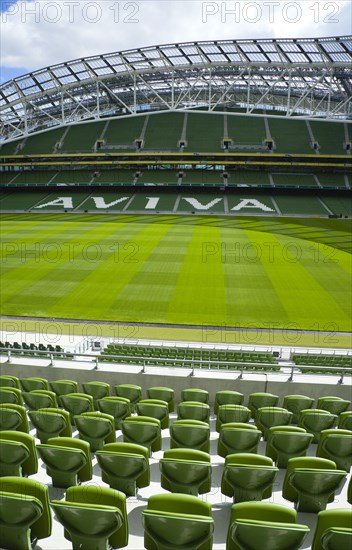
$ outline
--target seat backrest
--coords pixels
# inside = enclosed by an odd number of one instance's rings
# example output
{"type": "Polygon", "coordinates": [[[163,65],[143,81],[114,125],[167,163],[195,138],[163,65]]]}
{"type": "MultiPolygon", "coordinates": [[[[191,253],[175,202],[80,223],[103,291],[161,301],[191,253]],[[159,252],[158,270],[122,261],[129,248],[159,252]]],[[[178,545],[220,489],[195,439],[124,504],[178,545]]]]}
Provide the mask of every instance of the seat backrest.
{"type": "Polygon", "coordinates": [[[24,475],[32,475],[38,473],[38,461],[34,437],[27,433],[22,432],[18,431],[8,430],[4,430],[0,432],[0,438],[6,440],[19,442],[23,444],[28,448],[29,452],[29,456],[26,461],[22,465],[22,471],[24,475]]]}
{"type": "Polygon", "coordinates": [[[68,488],[66,492],[66,501],[85,504],[113,506],[117,508],[121,511],[124,520],[122,526],[109,537],[109,541],[112,548],[120,548],[128,545],[128,524],[126,502],[126,496],[122,492],[109,488],[92,485],[87,485],[85,486],[77,486],[68,488]]]}
{"type": "Polygon", "coordinates": [[[64,395],[72,393],[77,393],[78,391],[78,384],[76,381],[70,380],[58,380],[50,382],[49,383],[50,389],[55,392],[58,396],[64,395]]]}
{"type": "Polygon", "coordinates": [[[273,467],[273,462],[271,458],[266,456],[249,453],[236,453],[234,454],[230,454],[226,456],[225,462],[225,466],[230,466],[234,464],[238,465],[241,464],[245,466],[266,466],[273,467]]]}
{"type": "Polygon", "coordinates": [[[322,535],[330,528],[341,528],[345,527],[350,529],[352,524],[352,510],[347,508],[341,509],[330,509],[324,510],[318,513],[316,527],[311,548],[311,550],[324,550],[322,543],[322,535]]]}
{"type": "Polygon", "coordinates": [[[19,377],[18,379],[17,377],[10,375],[1,375],[0,378],[0,387],[14,387],[20,389],[19,377]]]}
{"type": "Polygon", "coordinates": [[[15,411],[21,416],[22,420],[21,424],[18,427],[16,431],[20,431],[25,433],[29,433],[29,425],[25,407],[20,405],[9,403],[7,404],[0,404],[0,416],[1,414],[1,409],[4,409],[11,410],[15,411]]]}
{"type": "Polygon", "coordinates": [[[296,491],[289,482],[290,473],[294,470],[300,468],[309,469],[313,469],[336,470],[336,463],[330,460],[324,458],[307,456],[305,457],[295,457],[288,460],[287,468],[284,480],[282,492],[282,496],[288,500],[294,501],[296,497],[297,493],[296,491]]]}
{"type": "Polygon", "coordinates": [[[201,516],[212,517],[211,505],[197,497],[192,495],[180,494],[159,494],[150,496],[148,500],[148,509],[152,510],[156,510],[173,513],[184,514],[197,515],[201,516]]]}
{"type": "Polygon", "coordinates": [[[31,539],[37,538],[40,539],[48,537],[51,535],[52,525],[52,520],[49,503],[48,487],[38,481],[27,478],[9,476],[0,478],[0,491],[4,491],[21,495],[26,495],[34,497],[41,502],[43,509],[43,514],[31,525],[31,539]]]}
{"type": "Polygon", "coordinates": [[[11,403],[16,404],[23,405],[23,401],[22,394],[21,390],[15,387],[0,387],[0,403],[11,403]]]}
{"type": "Polygon", "coordinates": [[[179,448],[174,449],[169,449],[164,451],[163,458],[168,459],[192,461],[211,463],[210,455],[207,453],[199,450],[191,449],[179,448]]]}
{"type": "Polygon", "coordinates": [[[23,391],[28,392],[39,389],[42,389],[47,390],[48,388],[48,382],[46,379],[38,377],[30,377],[28,378],[20,378],[20,384],[23,390],[23,391]]]}
{"type": "Polygon", "coordinates": [[[92,463],[90,451],[90,447],[89,443],[80,439],[69,437],[54,437],[47,440],[47,445],[51,445],[61,447],[78,449],[83,451],[87,458],[87,462],[85,466],[78,472],[78,476],[81,481],[88,481],[92,479],[93,472],[92,471],[92,463]]]}

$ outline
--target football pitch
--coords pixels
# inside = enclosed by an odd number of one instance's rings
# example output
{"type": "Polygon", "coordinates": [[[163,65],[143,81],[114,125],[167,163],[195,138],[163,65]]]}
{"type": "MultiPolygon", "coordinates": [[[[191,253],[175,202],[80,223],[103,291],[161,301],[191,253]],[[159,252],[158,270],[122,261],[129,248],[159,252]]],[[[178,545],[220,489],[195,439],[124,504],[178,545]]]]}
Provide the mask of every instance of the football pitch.
{"type": "Polygon", "coordinates": [[[245,217],[235,218],[212,216],[77,214],[50,214],[3,214],[1,220],[1,315],[17,316],[168,324],[175,325],[278,328],[335,332],[351,331],[351,219],[245,217]]]}

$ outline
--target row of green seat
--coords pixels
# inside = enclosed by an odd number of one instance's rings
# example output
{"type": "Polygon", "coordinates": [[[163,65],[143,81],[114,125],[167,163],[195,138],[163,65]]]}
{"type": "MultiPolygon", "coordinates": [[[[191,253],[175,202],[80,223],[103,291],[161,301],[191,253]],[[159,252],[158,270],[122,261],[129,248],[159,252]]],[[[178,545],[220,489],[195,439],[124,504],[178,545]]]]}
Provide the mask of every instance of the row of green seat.
{"type": "MultiPolygon", "coordinates": [[[[73,549],[96,550],[111,548],[115,549],[127,546],[129,536],[125,494],[112,489],[93,486],[71,487],[67,489],[65,500],[49,500],[48,487],[35,480],[7,476],[0,479],[0,508],[2,549],[31,550],[31,540],[48,538],[52,533],[51,507],[57,519],[65,529],[65,538],[71,541],[73,549]]],[[[141,517],[144,529],[144,547],[148,550],[174,550],[180,548],[212,550],[214,524],[211,505],[192,495],[163,494],[150,496],[141,517]]],[[[246,548],[253,550],[298,550],[309,531],[309,527],[297,523],[297,512],[284,506],[271,503],[247,502],[232,505],[227,537],[226,550],[236,550],[246,548]]],[[[311,550],[324,550],[329,547],[344,550],[350,547],[352,535],[351,524],[352,512],[346,509],[320,511],[311,550]]]]}

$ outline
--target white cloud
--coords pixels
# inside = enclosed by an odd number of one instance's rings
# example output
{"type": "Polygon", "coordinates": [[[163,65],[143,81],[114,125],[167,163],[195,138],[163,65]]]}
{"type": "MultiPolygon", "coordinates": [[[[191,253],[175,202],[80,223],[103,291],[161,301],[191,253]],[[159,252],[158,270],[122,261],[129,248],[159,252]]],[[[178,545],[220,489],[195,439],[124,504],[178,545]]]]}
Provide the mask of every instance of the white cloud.
{"type": "Polygon", "coordinates": [[[4,67],[25,67],[30,70],[85,56],[157,44],[210,39],[321,36],[331,36],[351,33],[351,0],[237,0],[225,2],[220,1],[184,0],[118,0],[34,0],[26,1],[20,0],[2,13],[1,36],[1,60],[4,67]]]}

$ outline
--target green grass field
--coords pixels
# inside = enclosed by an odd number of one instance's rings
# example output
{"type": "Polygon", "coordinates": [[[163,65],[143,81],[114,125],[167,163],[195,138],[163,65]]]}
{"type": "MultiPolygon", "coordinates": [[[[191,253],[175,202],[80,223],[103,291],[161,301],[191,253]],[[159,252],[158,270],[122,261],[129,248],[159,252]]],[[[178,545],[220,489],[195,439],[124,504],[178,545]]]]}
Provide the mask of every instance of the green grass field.
{"type": "Polygon", "coordinates": [[[195,325],[277,328],[338,332],[351,331],[351,220],[278,218],[258,217],[223,218],[214,216],[191,216],[51,214],[3,214],[1,221],[1,315],[195,325]]]}

